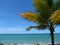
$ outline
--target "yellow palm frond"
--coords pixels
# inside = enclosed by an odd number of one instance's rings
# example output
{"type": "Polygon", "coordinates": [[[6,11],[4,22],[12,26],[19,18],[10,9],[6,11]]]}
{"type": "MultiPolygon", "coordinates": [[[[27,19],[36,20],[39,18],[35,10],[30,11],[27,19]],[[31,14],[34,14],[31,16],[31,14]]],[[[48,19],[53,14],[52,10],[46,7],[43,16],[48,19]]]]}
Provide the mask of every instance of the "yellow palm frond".
{"type": "Polygon", "coordinates": [[[56,11],[52,14],[50,18],[51,22],[56,23],[60,23],[60,10],[58,10],[56,11]]]}
{"type": "Polygon", "coordinates": [[[21,14],[22,17],[29,20],[33,22],[41,23],[42,24],[46,23],[46,21],[42,16],[35,14],[31,12],[25,12],[27,13],[21,14]]]}
{"type": "Polygon", "coordinates": [[[34,22],[37,22],[38,18],[38,15],[35,14],[31,12],[27,12],[23,14],[21,14],[22,17],[34,22]]]}

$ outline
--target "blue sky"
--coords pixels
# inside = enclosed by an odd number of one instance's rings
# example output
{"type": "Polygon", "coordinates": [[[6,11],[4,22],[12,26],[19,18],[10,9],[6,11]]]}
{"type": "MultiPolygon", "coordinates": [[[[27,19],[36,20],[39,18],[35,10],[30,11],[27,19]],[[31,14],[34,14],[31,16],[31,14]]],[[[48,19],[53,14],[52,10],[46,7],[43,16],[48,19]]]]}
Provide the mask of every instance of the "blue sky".
{"type": "MultiPolygon", "coordinates": [[[[37,25],[35,23],[28,21],[24,19],[17,14],[19,14],[26,13],[24,12],[30,11],[34,12],[35,11],[34,8],[32,0],[0,0],[0,34],[27,34],[32,33],[30,34],[35,33],[49,33],[48,29],[46,32],[46,30],[44,31],[39,31],[35,29],[33,29],[30,31],[26,31],[26,28],[33,25],[37,25]]],[[[60,27],[55,28],[57,29],[56,32],[56,33],[60,33],[59,28],[60,27]]]]}

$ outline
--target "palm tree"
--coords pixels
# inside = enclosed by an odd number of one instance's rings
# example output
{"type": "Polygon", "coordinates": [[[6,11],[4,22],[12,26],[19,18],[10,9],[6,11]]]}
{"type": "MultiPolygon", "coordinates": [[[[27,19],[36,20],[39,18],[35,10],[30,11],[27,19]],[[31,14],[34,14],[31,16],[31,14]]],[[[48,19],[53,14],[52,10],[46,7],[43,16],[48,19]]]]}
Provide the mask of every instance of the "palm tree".
{"type": "Polygon", "coordinates": [[[33,28],[35,28],[39,30],[43,29],[41,30],[48,29],[49,29],[51,36],[51,44],[54,45],[54,33],[56,26],[58,26],[60,23],[59,19],[60,21],[60,0],[33,0],[34,6],[36,11],[34,12],[36,13],[31,12],[27,12],[23,14],[21,14],[22,17],[37,24],[39,25],[37,26],[31,26],[26,29],[29,30],[33,28]]]}

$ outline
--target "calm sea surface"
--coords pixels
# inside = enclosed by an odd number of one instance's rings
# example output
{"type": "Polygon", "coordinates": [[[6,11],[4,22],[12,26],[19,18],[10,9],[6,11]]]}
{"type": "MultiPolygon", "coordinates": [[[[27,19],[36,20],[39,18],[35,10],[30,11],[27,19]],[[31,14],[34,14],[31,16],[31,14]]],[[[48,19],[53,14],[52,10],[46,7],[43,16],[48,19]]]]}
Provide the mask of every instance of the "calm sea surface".
{"type": "MultiPolygon", "coordinates": [[[[0,43],[50,43],[51,39],[50,38],[50,34],[0,34],[0,43]]],[[[60,34],[56,34],[54,35],[55,39],[55,43],[60,43],[60,34]]]]}

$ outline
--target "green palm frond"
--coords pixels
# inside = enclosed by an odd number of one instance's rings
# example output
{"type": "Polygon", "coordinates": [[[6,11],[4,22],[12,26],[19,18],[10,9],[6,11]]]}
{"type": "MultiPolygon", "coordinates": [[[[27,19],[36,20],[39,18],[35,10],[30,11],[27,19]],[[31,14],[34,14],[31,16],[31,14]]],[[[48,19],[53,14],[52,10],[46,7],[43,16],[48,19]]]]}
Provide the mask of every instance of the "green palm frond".
{"type": "Polygon", "coordinates": [[[42,25],[38,26],[31,26],[27,28],[27,32],[28,31],[34,28],[35,29],[40,30],[41,29],[42,30],[47,29],[48,25],[42,25]]]}
{"type": "Polygon", "coordinates": [[[50,18],[51,22],[56,23],[60,23],[60,10],[58,10],[56,11],[52,14],[50,18]]]}
{"type": "Polygon", "coordinates": [[[38,24],[47,24],[48,23],[46,19],[45,19],[41,16],[40,15],[37,21],[38,21],[38,24]]]}
{"type": "Polygon", "coordinates": [[[44,17],[44,19],[50,18],[49,17],[49,7],[45,1],[43,0],[34,0],[34,5],[37,12],[37,13],[43,17],[44,17]]]}
{"type": "Polygon", "coordinates": [[[47,0],[47,4],[50,8],[53,4],[53,0],[47,0]]]}

